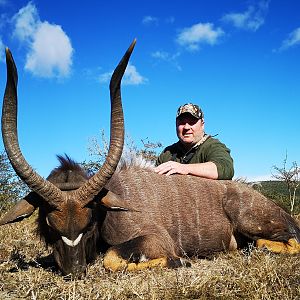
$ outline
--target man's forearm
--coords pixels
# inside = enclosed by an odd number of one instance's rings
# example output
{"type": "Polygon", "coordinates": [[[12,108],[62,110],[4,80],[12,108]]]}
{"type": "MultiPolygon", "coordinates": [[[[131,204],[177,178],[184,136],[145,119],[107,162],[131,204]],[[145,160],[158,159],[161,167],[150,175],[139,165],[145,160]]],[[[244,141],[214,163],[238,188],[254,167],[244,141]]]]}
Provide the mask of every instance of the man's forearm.
{"type": "Polygon", "coordinates": [[[184,165],[187,171],[187,174],[202,177],[212,179],[218,179],[218,172],[216,164],[212,162],[206,162],[204,163],[186,164],[184,165]]]}
{"type": "Polygon", "coordinates": [[[155,168],[155,172],[159,174],[171,175],[174,174],[192,175],[211,179],[218,179],[218,173],[217,166],[212,162],[199,163],[191,164],[183,164],[176,162],[170,161],[165,163],[164,163],[155,168]]]}

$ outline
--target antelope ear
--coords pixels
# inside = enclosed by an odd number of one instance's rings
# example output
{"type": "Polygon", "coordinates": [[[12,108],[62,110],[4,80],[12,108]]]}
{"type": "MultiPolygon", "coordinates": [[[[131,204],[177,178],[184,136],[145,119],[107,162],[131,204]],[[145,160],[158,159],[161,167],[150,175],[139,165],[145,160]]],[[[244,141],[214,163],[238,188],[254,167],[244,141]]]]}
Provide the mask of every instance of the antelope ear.
{"type": "Polygon", "coordinates": [[[125,211],[132,210],[124,201],[120,196],[110,191],[108,191],[104,197],[103,196],[100,202],[103,206],[111,210],[118,211],[125,211]]]}
{"type": "Polygon", "coordinates": [[[0,226],[4,225],[9,223],[18,222],[28,217],[34,212],[37,207],[37,201],[39,196],[35,193],[34,192],[30,192],[25,198],[21,200],[13,207],[6,213],[0,221],[0,226]]]}

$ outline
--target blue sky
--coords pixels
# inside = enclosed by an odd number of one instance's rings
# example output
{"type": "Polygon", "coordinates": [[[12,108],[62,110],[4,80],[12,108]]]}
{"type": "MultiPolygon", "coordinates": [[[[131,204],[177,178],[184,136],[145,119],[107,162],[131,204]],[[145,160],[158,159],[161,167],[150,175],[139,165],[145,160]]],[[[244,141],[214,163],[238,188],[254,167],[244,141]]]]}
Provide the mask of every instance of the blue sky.
{"type": "Polygon", "coordinates": [[[289,162],[300,161],[299,118],[300,84],[300,2],[296,0],[273,0],[265,1],[237,0],[218,1],[180,0],[164,1],[159,0],[129,1],[22,1],[0,0],[0,87],[4,93],[6,78],[6,68],[4,58],[4,47],[9,47],[13,53],[19,72],[19,118],[18,123],[20,145],[25,157],[42,176],[46,176],[57,163],[55,155],[66,153],[78,161],[88,159],[89,140],[96,136],[100,137],[101,128],[109,133],[109,97],[108,82],[111,73],[133,39],[137,37],[137,43],[122,84],[122,96],[124,105],[126,133],[139,145],[141,139],[162,143],[165,147],[177,140],[175,129],[175,115],[178,106],[188,102],[198,103],[204,111],[207,133],[215,135],[231,149],[235,163],[236,177],[245,177],[249,180],[269,179],[273,165],[281,165],[287,152],[289,162]]]}

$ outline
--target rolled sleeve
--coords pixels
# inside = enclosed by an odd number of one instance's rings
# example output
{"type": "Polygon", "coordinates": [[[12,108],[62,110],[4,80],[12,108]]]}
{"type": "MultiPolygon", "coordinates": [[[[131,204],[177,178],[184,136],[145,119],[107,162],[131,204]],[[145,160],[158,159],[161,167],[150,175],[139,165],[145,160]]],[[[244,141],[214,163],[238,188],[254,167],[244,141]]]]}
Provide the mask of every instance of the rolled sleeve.
{"type": "Polygon", "coordinates": [[[207,157],[207,161],[211,161],[215,163],[217,167],[218,175],[218,179],[228,180],[232,179],[234,175],[234,171],[233,160],[230,154],[230,149],[228,149],[225,145],[220,142],[211,145],[210,150],[208,153],[207,157]]]}

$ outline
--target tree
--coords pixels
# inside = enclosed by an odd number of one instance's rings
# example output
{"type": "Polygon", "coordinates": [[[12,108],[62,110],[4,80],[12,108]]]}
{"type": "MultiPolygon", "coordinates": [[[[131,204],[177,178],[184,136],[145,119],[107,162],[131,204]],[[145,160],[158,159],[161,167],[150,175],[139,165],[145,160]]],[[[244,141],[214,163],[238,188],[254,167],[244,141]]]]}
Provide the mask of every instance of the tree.
{"type": "Polygon", "coordinates": [[[296,195],[297,190],[299,187],[300,183],[299,179],[300,172],[300,168],[295,160],[292,164],[290,168],[287,168],[287,153],[286,156],[283,162],[283,167],[273,166],[273,168],[276,172],[278,174],[273,174],[272,176],[276,179],[285,182],[286,185],[289,193],[290,211],[292,213],[293,213],[295,205],[296,195]]]}
{"type": "MultiPolygon", "coordinates": [[[[100,141],[95,137],[91,137],[88,148],[89,155],[93,158],[88,161],[83,161],[82,165],[86,170],[92,174],[96,172],[100,169],[103,164],[108,153],[109,145],[108,139],[105,134],[104,130],[101,131],[101,137],[100,141]]],[[[123,159],[129,159],[134,156],[141,156],[146,160],[154,163],[158,157],[157,150],[162,147],[162,144],[159,142],[154,143],[149,141],[149,139],[141,140],[143,146],[140,149],[128,134],[125,139],[125,144],[123,152],[123,159]]]]}
{"type": "Polygon", "coordinates": [[[0,154],[0,211],[6,210],[8,208],[27,193],[28,189],[25,184],[21,181],[14,171],[5,152],[3,150],[0,154]]]}
{"type": "Polygon", "coordinates": [[[156,142],[154,143],[149,141],[147,137],[147,141],[146,141],[142,139],[141,141],[143,145],[144,148],[138,150],[137,153],[137,154],[142,156],[144,158],[153,162],[155,162],[158,156],[156,151],[157,149],[162,147],[162,143],[158,142],[156,142]]]}

